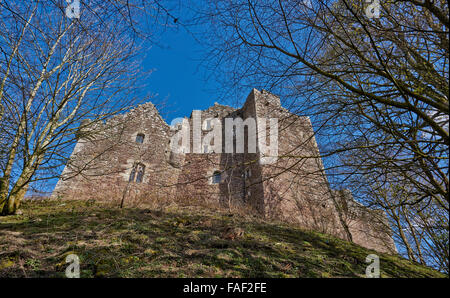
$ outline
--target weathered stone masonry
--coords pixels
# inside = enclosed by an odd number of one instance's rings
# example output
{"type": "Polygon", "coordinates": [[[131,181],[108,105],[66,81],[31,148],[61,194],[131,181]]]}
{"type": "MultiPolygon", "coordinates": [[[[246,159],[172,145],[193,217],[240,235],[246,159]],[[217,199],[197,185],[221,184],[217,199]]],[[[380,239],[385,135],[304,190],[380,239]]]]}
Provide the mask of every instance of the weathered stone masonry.
{"type": "MultiPolygon", "coordinates": [[[[305,228],[334,235],[378,251],[392,253],[396,251],[385,216],[382,212],[369,209],[356,202],[348,191],[330,189],[309,118],[294,115],[282,107],[279,98],[267,92],[253,89],[242,108],[237,109],[217,104],[201,112],[202,119],[219,118],[224,129],[224,119],[239,117],[245,120],[250,117],[278,118],[278,161],[274,164],[266,165],[260,163],[261,154],[259,150],[254,153],[213,153],[175,153],[170,150],[171,138],[179,129],[167,126],[152,103],[143,104],[126,114],[118,116],[105,123],[97,124],[87,132],[80,128],[78,143],[55,188],[54,195],[66,198],[98,199],[115,200],[139,198],[145,200],[162,200],[189,203],[203,202],[209,205],[238,208],[256,212],[264,217],[276,219],[295,224],[305,228]]],[[[202,125],[202,136],[206,135],[211,127],[202,125]]],[[[249,138],[247,129],[245,139],[249,138]]],[[[192,125],[192,116],[188,120],[192,125]]],[[[268,124],[266,129],[269,136],[268,124]]],[[[193,138],[191,129],[191,143],[193,138]]]]}

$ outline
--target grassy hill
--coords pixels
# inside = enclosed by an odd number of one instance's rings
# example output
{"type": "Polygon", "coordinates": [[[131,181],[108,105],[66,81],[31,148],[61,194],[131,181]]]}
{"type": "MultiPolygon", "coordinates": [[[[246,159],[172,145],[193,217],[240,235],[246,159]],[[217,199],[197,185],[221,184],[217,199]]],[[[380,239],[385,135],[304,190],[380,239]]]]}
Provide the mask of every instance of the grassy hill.
{"type": "MultiPolygon", "coordinates": [[[[43,200],[23,202],[22,215],[0,217],[0,277],[63,277],[66,266],[65,257],[73,252],[80,257],[81,277],[365,277],[365,259],[368,254],[375,252],[324,234],[302,230],[291,226],[223,212],[194,208],[173,207],[162,211],[134,208],[120,209],[108,205],[83,201],[61,201],[43,200]],[[224,230],[228,227],[239,227],[245,232],[235,239],[225,239],[224,230]]],[[[377,253],[380,257],[381,277],[447,277],[438,272],[398,257],[377,253]]]]}

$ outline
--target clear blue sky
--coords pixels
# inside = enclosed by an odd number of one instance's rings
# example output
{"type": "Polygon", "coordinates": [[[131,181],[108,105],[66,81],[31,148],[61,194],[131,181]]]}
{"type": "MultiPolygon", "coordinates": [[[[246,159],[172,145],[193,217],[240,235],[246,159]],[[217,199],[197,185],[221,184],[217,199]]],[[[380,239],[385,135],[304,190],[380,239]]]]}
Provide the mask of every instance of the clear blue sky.
{"type": "Polygon", "coordinates": [[[154,72],[150,76],[148,84],[148,91],[152,93],[157,93],[158,97],[153,101],[157,102],[164,101],[164,109],[160,112],[169,125],[172,118],[189,116],[193,109],[204,109],[219,101],[217,92],[213,91],[219,87],[215,81],[211,80],[205,81],[205,70],[199,67],[200,61],[204,54],[205,49],[203,45],[196,41],[194,37],[184,29],[180,27],[181,28],[169,30],[162,34],[159,41],[161,45],[155,45],[147,51],[143,66],[145,70],[154,69],[154,72]]]}

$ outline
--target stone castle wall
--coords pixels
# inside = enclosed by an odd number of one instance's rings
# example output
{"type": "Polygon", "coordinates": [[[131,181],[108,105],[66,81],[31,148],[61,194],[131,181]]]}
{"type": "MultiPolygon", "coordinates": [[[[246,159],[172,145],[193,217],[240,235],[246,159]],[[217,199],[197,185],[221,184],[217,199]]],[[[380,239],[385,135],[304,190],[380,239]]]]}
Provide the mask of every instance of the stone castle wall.
{"type": "MultiPolygon", "coordinates": [[[[190,152],[172,153],[170,146],[171,138],[178,130],[168,126],[151,103],[144,104],[124,115],[118,116],[104,124],[98,124],[98,131],[80,132],[80,138],[53,194],[67,198],[95,198],[114,200],[138,198],[148,199],[173,200],[187,204],[200,202],[217,206],[249,209],[267,218],[274,218],[313,230],[330,234],[382,252],[396,252],[384,214],[367,208],[354,201],[349,192],[330,189],[309,118],[294,115],[282,107],[279,98],[267,92],[253,89],[242,108],[235,109],[217,104],[201,112],[201,119],[218,118],[222,125],[222,153],[214,152],[214,143],[202,144],[199,152],[193,153],[193,140],[200,137],[190,130],[190,152]],[[251,153],[246,150],[242,153],[224,153],[225,118],[278,118],[278,160],[274,165],[261,163],[262,154],[258,147],[256,153],[251,153]],[[135,164],[145,165],[145,170],[142,183],[128,181],[135,164]],[[136,143],[137,134],[145,135],[143,143],[136,143]],[[215,173],[220,173],[220,183],[213,183],[215,173]]],[[[202,123],[201,138],[205,137],[213,128],[202,123]]],[[[257,126],[255,138],[260,138],[262,128],[257,126]]],[[[249,131],[245,130],[245,149],[249,136],[249,131]]],[[[270,128],[267,123],[266,132],[268,145],[270,128]]],[[[187,120],[192,128],[194,124],[192,115],[187,120]]]]}

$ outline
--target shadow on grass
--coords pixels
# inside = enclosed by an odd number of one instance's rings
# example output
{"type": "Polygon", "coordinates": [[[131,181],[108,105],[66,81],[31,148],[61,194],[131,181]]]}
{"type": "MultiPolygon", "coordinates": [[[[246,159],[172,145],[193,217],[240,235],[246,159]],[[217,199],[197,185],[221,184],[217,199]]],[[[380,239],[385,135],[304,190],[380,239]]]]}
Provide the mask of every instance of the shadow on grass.
{"type": "MultiPolygon", "coordinates": [[[[218,212],[191,210],[158,211],[145,209],[120,209],[79,201],[26,202],[23,207],[24,215],[0,218],[0,277],[63,277],[66,268],[65,257],[70,254],[77,254],[80,259],[81,277],[363,277],[365,273],[365,257],[374,252],[332,237],[287,226],[259,221],[247,221],[243,218],[218,212]],[[230,225],[242,227],[245,232],[243,237],[235,240],[225,240],[221,236],[225,228],[230,225]]],[[[432,270],[393,256],[380,254],[381,274],[388,277],[437,277],[441,275],[432,270]]]]}

